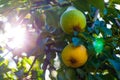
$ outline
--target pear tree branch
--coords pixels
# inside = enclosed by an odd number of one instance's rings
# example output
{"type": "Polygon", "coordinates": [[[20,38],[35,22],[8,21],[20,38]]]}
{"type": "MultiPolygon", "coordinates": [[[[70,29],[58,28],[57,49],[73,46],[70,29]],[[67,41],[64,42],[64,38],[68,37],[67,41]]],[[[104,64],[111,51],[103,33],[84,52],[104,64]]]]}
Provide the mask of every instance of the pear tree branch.
{"type": "MultiPolygon", "coordinates": [[[[99,13],[99,9],[97,9],[95,13],[95,15],[93,21],[96,21],[97,19],[97,17],[99,13]]],[[[91,29],[92,28],[93,29],[95,25],[94,24],[93,22],[91,29]]]]}
{"type": "Polygon", "coordinates": [[[116,18],[115,20],[116,24],[120,27],[120,23],[116,18]]]}

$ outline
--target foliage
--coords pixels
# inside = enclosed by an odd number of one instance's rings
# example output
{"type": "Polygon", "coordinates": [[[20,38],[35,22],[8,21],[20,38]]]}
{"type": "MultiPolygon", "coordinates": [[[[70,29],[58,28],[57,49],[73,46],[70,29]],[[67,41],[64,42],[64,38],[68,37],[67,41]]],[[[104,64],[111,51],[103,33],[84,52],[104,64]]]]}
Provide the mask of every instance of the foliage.
{"type": "Polygon", "coordinates": [[[120,9],[116,8],[116,5],[120,5],[120,0],[109,0],[109,2],[105,2],[104,0],[0,0],[0,55],[1,53],[0,62],[0,80],[13,80],[17,79],[22,80],[30,80],[28,79],[37,80],[45,80],[46,72],[48,71],[50,72],[49,77],[53,80],[109,80],[107,79],[115,80],[119,80],[120,78],[120,9]],[[74,35],[70,35],[65,33],[61,30],[61,27],[59,22],[61,14],[65,11],[68,6],[70,6],[70,4],[74,6],[85,14],[87,21],[87,25],[85,31],[80,33],[75,33],[74,35]],[[77,68],[72,68],[66,67],[63,63],[61,59],[61,52],[63,49],[69,42],[73,42],[75,45],[82,44],[86,46],[89,57],[88,61],[87,62],[84,66],[77,68]],[[22,25],[22,27],[26,28],[27,34],[26,42],[24,43],[24,47],[23,47],[19,49],[15,47],[16,48],[10,48],[6,42],[7,41],[2,38],[5,36],[3,36],[6,32],[4,27],[6,22],[7,22],[11,23],[12,27],[13,28],[17,26],[18,25],[22,25]],[[12,61],[16,63],[16,67],[11,68],[10,62],[12,61]],[[102,39],[102,44],[99,40],[96,44],[96,42],[99,38],[102,39]],[[9,58],[5,58],[11,54],[13,55],[9,58]],[[7,21],[3,21],[4,16],[6,19],[7,17],[7,21]],[[24,55],[22,54],[23,52],[28,54],[24,55]],[[99,47],[99,44],[103,45],[99,47]],[[99,51],[97,53],[97,50],[101,50],[99,51]],[[16,16],[18,17],[16,20],[16,16]],[[5,53],[7,54],[2,54],[5,53]]]}

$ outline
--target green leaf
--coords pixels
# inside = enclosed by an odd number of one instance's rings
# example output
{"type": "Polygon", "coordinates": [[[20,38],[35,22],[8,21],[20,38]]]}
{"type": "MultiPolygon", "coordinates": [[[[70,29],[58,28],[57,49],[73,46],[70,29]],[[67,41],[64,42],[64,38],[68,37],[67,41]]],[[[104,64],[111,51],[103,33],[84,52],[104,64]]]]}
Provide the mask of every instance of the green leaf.
{"type": "Polygon", "coordinates": [[[0,66],[0,73],[1,71],[0,75],[2,75],[2,74],[7,72],[10,71],[10,70],[6,64],[4,64],[0,66]]]}
{"type": "Polygon", "coordinates": [[[39,69],[40,70],[33,70],[31,71],[32,77],[31,75],[32,80],[33,78],[39,80],[44,80],[42,79],[43,75],[43,70],[39,69]]]}
{"type": "Polygon", "coordinates": [[[24,75],[24,70],[22,69],[20,70],[16,72],[15,71],[16,76],[20,78],[21,77],[24,75]]]}
{"type": "Polygon", "coordinates": [[[118,60],[108,59],[109,63],[112,65],[115,70],[117,74],[119,79],[120,79],[120,62],[116,61],[118,60]]]}
{"type": "Polygon", "coordinates": [[[97,19],[94,23],[94,30],[96,33],[97,34],[101,33],[100,32],[100,26],[101,28],[100,23],[99,19],[98,21],[97,19]]]}
{"type": "Polygon", "coordinates": [[[20,10],[18,15],[19,17],[18,21],[20,22],[23,21],[24,17],[29,13],[29,9],[27,7],[26,9],[20,10]]]}
{"type": "Polygon", "coordinates": [[[0,80],[4,80],[4,78],[1,74],[0,76],[0,80]]]}
{"type": "Polygon", "coordinates": [[[70,68],[68,68],[65,72],[65,74],[66,80],[77,80],[76,73],[74,69],[70,68]]]}
{"type": "Polygon", "coordinates": [[[75,7],[81,10],[86,11],[90,11],[90,9],[91,5],[99,9],[100,9],[101,12],[103,12],[105,5],[104,4],[104,0],[74,0],[73,2],[75,7]]]}
{"type": "Polygon", "coordinates": [[[117,60],[108,59],[109,63],[113,66],[116,71],[120,71],[120,62],[116,61],[117,60]]]}
{"type": "Polygon", "coordinates": [[[104,38],[109,37],[113,36],[112,35],[112,30],[107,28],[108,27],[101,27],[101,31],[103,35],[104,38]]]}
{"type": "Polygon", "coordinates": [[[97,8],[100,9],[101,12],[103,12],[105,5],[104,4],[104,0],[88,0],[88,2],[97,8]]]}
{"type": "Polygon", "coordinates": [[[89,6],[90,8],[88,0],[74,0],[73,3],[76,8],[83,11],[90,11],[90,9],[89,6]]]}
{"type": "Polygon", "coordinates": [[[92,56],[96,53],[96,52],[93,45],[91,44],[93,43],[88,43],[87,47],[89,55],[92,56]]]}
{"type": "Polygon", "coordinates": [[[58,27],[59,25],[59,17],[56,10],[50,10],[45,12],[46,16],[46,21],[49,26],[54,27],[58,27]]]}
{"type": "Polygon", "coordinates": [[[105,80],[111,79],[112,80],[117,80],[117,78],[111,74],[105,74],[107,75],[102,75],[102,79],[105,80]]]}
{"type": "Polygon", "coordinates": [[[73,42],[74,46],[78,46],[82,44],[83,44],[80,38],[76,37],[73,37],[72,40],[72,44],[73,42]]]}
{"type": "Polygon", "coordinates": [[[89,73],[86,77],[86,80],[95,80],[94,76],[90,74],[89,73]]]}
{"type": "Polygon", "coordinates": [[[115,41],[111,42],[111,43],[113,47],[117,47],[117,43],[118,42],[115,41]]]}
{"type": "Polygon", "coordinates": [[[65,73],[62,71],[58,71],[57,80],[67,80],[65,76],[65,73]]]}
{"type": "Polygon", "coordinates": [[[35,23],[37,26],[37,28],[41,30],[45,25],[45,17],[46,17],[44,13],[36,12],[36,13],[35,15],[34,13],[35,23]]]}
{"type": "Polygon", "coordinates": [[[113,3],[120,4],[120,0],[110,0],[110,3],[113,3]]]}
{"type": "Polygon", "coordinates": [[[4,4],[9,2],[9,0],[0,0],[0,5],[4,4]]]}
{"type": "Polygon", "coordinates": [[[80,68],[76,69],[77,73],[83,78],[86,74],[85,73],[83,70],[84,69],[78,69],[80,68]]]}
{"type": "Polygon", "coordinates": [[[4,62],[4,58],[2,57],[0,57],[0,67],[4,62]]]}

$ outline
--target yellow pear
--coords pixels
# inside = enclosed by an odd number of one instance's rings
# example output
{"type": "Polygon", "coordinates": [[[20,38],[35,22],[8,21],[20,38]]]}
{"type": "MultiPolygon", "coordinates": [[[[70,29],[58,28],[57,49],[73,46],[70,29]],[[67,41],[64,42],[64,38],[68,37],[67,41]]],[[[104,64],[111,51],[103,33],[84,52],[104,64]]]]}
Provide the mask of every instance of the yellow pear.
{"type": "Polygon", "coordinates": [[[85,47],[82,45],[76,47],[71,43],[72,44],[68,44],[63,50],[61,55],[63,63],[67,66],[70,67],[76,68],[84,65],[86,62],[88,58],[88,55],[85,47]]]}
{"type": "Polygon", "coordinates": [[[68,7],[66,11],[61,15],[60,20],[60,24],[62,28],[62,29],[65,33],[70,34],[74,32],[75,31],[79,31],[77,32],[83,31],[84,31],[84,30],[86,26],[86,18],[84,14],[79,10],[75,8],[70,6],[71,7],[68,7]]]}

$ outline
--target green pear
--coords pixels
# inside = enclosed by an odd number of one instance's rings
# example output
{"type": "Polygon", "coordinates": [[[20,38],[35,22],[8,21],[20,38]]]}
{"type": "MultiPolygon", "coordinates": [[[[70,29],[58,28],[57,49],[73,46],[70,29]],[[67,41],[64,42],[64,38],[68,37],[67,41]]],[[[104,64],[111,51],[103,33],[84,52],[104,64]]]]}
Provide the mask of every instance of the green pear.
{"type": "Polygon", "coordinates": [[[84,31],[84,30],[86,26],[86,18],[84,14],[79,10],[73,7],[68,7],[66,11],[61,15],[60,20],[60,24],[62,28],[62,29],[65,33],[70,34],[74,33],[74,31],[75,31],[79,32],[84,31]]]}

